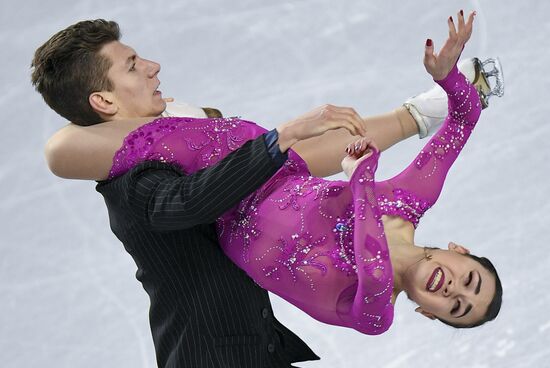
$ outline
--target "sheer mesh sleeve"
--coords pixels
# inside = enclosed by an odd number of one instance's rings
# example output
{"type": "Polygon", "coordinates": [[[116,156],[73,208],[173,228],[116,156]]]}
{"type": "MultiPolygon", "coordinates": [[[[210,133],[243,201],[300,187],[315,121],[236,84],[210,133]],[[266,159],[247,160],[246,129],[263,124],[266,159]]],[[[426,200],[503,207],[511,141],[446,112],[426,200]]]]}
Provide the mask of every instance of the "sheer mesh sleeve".
{"type": "Polygon", "coordinates": [[[412,223],[416,227],[420,218],[436,201],[442,189],[445,178],[450,168],[458,156],[475,126],[481,111],[479,95],[473,85],[460,73],[455,65],[447,77],[440,81],[435,81],[447,92],[449,110],[447,118],[438,131],[430,140],[407,168],[396,176],[388,180],[376,184],[379,205],[383,214],[399,216],[412,223]]]}
{"type": "Polygon", "coordinates": [[[367,334],[374,335],[383,333],[388,329],[393,320],[393,306],[391,302],[393,287],[393,273],[383,226],[375,195],[374,185],[374,174],[376,170],[379,153],[378,151],[360,164],[350,179],[350,188],[352,193],[354,206],[354,238],[353,243],[357,275],[357,285],[349,313],[341,316],[348,326],[367,334]]]}

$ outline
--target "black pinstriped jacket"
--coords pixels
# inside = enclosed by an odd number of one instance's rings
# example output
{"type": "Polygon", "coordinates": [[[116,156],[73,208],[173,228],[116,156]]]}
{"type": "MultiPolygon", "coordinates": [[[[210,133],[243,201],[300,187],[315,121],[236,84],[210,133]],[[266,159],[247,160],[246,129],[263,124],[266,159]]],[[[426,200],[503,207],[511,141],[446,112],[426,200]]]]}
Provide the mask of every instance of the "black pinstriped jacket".
{"type": "Polygon", "coordinates": [[[238,368],[289,367],[292,362],[319,359],[302,340],[275,319],[267,293],[229,260],[220,249],[213,223],[218,217],[260,186],[277,171],[284,161],[269,156],[265,134],[256,139],[249,141],[215,165],[187,176],[176,166],[154,161],[141,163],[125,174],[112,180],[99,182],[96,188],[104,197],[108,209],[111,229],[134,259],[138,268],[136,276],[148,294],[151,302],[149,317],[159,367],[233,367],[238,368]]]}

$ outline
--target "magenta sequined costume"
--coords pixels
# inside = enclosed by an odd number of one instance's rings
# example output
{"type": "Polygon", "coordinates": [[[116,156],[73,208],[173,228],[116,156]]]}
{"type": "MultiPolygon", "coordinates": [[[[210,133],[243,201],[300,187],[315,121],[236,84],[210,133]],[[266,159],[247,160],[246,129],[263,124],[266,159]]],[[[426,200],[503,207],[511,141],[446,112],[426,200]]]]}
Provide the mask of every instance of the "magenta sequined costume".
{"type": "MultiPolygon", "coordinates": [[[[218,219],[217,226],[219,240],[225,254],[261,286],[280,296],[320,321],[330,324],[353,328],[365,334],[380,334],[388,329],[393,319],[392,293],[393,289],[393,274],[381,216],[385,214],[399,216],[417,226],[419,219],[439,196],[446,174],[461,150],[475,125],[481,110],[477,91],[455,67],[445,79],[438,82],[449,95],[449,115],[440,129],[408,167],[394,178],[381,182],[373,181],[379,156],[375,154],[360,164],[349,181],[331,181],[311,176],[305,163],[292,149],[282,168],[260,188],[218,219]]],[[[215,163],[247,141],[267,132],[263,127],[237,118],[221,119],[160,118],[137,129],[125,138],[122,148],[116,153],[110,177],[119,176],[143,160],[158,160],[178,164],[185,173],[192,173],[215,163]]],[[[235,180],[239,180],[239,173],[235,173],[235,180]]]]}

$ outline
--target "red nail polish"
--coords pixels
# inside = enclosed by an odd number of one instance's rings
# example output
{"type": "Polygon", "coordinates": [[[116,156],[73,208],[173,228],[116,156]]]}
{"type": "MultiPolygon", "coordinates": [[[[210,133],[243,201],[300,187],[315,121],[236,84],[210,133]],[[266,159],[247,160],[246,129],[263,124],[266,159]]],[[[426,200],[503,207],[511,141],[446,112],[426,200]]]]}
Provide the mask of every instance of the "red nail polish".
{"type": "Polygon", "coordinates": [[[463,16],[464,14],[463,15],[463,10],[460,10],[460,15],[463,16]]]}
{"type": "Polygon", "coordinates": [[[453,19],[451,15],[449,18],[450,22],[453,22],[453,19]]]}
{"type": "Polygon", "coordinates": [[[426,42],[426,46],[430,47],[431,45],[432,47],[432,41],[431,39],[427,39],[426,42]]]}

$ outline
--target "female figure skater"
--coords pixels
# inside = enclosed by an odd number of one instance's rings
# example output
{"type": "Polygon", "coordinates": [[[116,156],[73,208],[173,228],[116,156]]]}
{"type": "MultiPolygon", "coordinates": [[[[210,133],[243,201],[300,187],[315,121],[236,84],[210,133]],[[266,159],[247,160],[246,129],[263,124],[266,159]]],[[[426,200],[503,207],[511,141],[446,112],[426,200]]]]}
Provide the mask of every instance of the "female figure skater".
{"type": "MultiPolygon", "coordinates": [[[[280,147],[282,152],[288,151],[288,159],[280,170],[261,187],[217,220],[218,238],[226,255],[264,288],[277,294],[322,322],[353,328],[365,334],[381,334],[392,325],[394,305],[397,297],[403,290],[418,306],[417,311],[428,317],[458,327],[473,327],[495,318],[500,308],[502,290],[496,271],[488,260],[469,255],[468,249],[451,242],[448,250],[430,249],[414,245],[414,232],[420,218],[437,200],[448,171],[472,132],[481,111],[481,100],[476,90],[457,69],[456,64],[463,47],[470,37],[475,13],[470,14],[466,22],[461,10],[457,27],[449,17],[449,37],[439,54],[435,55],[431,39],[426,42],[424,64],[428,72],[448,95],[448,116],[443,124],[410,165],[395,178],[376,183],[375,177],[380,151],[372,139],[363,138],[348,146],[347,155],[341,164],[350,181],[331,181],[311,176],[307,162],[288,146],[280,147]]],[[[157,160],[177,164],[188,174],[217,162],[248,140],[267,131],[251,122],[235,118],[200,119],[168,117],[147,121],[125,137],[122,147],[111,154],[112,166],[107,179],[116,178],[144,160],[157,160]]],[[[65,154],[64,165],[79,166],[79,147],[73,145],[65,154]]],[[[155,209],[164,204],[151,202],[144,217],[149,224],[155,224],[155,209]]],[[[94,167],[85,168],[91,172],[110,163],[99,157],[94,167]]],[[[107,130],[101,130],[103,140],[113,139],[107,130]]]]}

